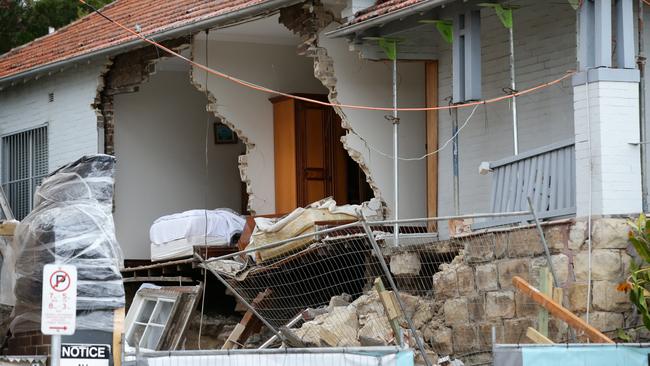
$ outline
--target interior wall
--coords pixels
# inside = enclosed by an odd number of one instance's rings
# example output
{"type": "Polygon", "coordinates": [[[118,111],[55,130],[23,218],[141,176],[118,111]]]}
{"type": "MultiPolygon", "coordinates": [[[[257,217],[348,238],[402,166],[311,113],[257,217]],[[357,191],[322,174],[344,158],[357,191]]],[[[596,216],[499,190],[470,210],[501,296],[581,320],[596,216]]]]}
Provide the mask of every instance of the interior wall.
{"type": "MultiPolygon", "coordinates": [[[[567,2],[549,3],[531,0],[520,0],[512,3],[521,7],[513,12],[517,89],[522,90],[559,78],[569,70],[575,70],[577,61],[576,42],[576,13],[567,2]]],[[[479,175],[478,169],[481,161],[493,161],[513,155],[513,134],[510,102],[500,102],[478,107],[473,117],[459,135],[460,175],[460,213],[489,212],[492,175],[479,175]]],[[[570,78],[559,84],[517,99],[519,144],[520,153],[574,136],[573,117],[573,91],[570,78]]],[[[483,9],[481,30],[482,52],[482,84],[483,100],[504,95],[502,89],[510,87],[508,30],[504,28],[492,9],[483,9]]],[[[439,215],[454,214],[453,191],[452,151],[450,146],[439,153],[439,215]]],[[[451,45],[438,38],[439,48],[439,105],[445,105],[452,94],[452,60],[451,45]]],[[[439,111],[439,145],[450,139],[452,120],[449,111],[439,111]]],[[[463,125],[471,111],[471,107],[458,112],[459,125],[463,125]]],[[[450,9],[442,17],[452,18],[450,9]]]]}
{"type": "MultiPolygon", "coordinates": [[[[247,166],[243,167],[243,174],[250,182],[250,207],[258,214],[275,213],[273,114],[272,103],[268,100],[273,95],[250,89],[218,77],[208,77],[207,90],[215,99],[213,106],[217,114],[236,127],[248,142],[247,166]]],[[[193,38],[193,59],[210,67],[236,77],[284,92],[325,94],[327,91],[313,75],[312,60],[296,55],[296,45],[274,44],[262,44],[208,40],[208,56],[206,61],[206,48],[205,33],[200,33],[193,38]]],[[[206,73],[195,68],[192,73],[192,78],[198,89],[203,90],[206,84],[206,73]]],[[[219,35],[218,30],[213,33],[219,35]]]]}
{"type": "MultiPolygon", "coordinates": [[[[324,34],[319,39],[319,46],[325,48],[333,61],[338,103],[347,104],[388,107],[392,106],[392,65],[390,61],[372,61],[361,59],[357,51],[350,51],[346,40],[329,38],[324,34]]],[[[368,167],[371,179],[379,189],[382,199],[387,203],[390,216],[394,218],[394,196],[392,147],[393,125],[385,116],[393,112],[343,109],[344,117],[352,129],[366,141],[367,145],[357,136],[350,133],[346,135],[349,147],[360,153],[364,165],[368,167]]],[[[426,213],[426,159],[415,161],[400,161],[399,166],[400,171],[399,214],[400,218],[424,217],[426,213]]],[[[398,62],[398,106],[403,107],[420,107],[425,105],[425,75],[424,62],[398,62]]],[[[399,156],[407,158],[420,157],[426,153],[426,117],[424,112],[400,112],[399,138],[400,146],[399,156]]]]}
{"type": "Polygon", "coordinates": [[[190,83],[189,67],[165,67],[169,60],[163,60],[156,66],[159,71],[151,76],[149,81],[141,85],[137,93],[116,95],[114,100],[115,120],[115,148],[117,161],[116,170],[115,219],[117,238],[127,259],[146,259],[150,257],[149,229],[154,220],[161,216],[191,209],[228,207],[240,212],[241,202],[241,184],[238,167],[238,156],[243,150],[243,144],[215,144],[213,129],[214,116],[206,111],[207,97],[190,83]],[[208,176],[206,181],[205,153],[207,132],[208,176]]]}

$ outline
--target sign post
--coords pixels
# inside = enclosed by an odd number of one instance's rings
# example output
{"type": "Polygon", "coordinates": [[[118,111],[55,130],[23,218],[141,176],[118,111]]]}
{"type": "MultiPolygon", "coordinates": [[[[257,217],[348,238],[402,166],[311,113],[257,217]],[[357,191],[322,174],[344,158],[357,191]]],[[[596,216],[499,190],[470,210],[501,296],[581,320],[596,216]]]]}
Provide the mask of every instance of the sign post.
{"type": "Polygon", "coordinates": [[[59,366],[61,354],[61,335],[71,335],[75,333],[76,325],[77,275],[76,267],[72,265],[68,265],[46,264],[43,270],[42,306],[41,321],[41,332],[46,335],[51,335],[51,366],[59,366]]]}

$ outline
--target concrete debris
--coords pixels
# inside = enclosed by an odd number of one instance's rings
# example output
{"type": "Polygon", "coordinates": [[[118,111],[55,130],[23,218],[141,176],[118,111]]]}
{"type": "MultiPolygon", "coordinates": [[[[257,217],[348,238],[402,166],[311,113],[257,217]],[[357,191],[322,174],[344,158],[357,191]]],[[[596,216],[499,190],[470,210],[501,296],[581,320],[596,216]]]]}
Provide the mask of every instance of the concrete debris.
{"type": "MultiPolygon", "coordinates": [[[[397,341],[394,335],[377,291],[373,289],[362,295],[352,302],[345,305],[347,294],[332,297],[327,313],[316,316],[313,320],[303,323],[300,328],[293,330],[294,334],[308,346],[376,346],[395,345],[397,341]]],[[[427,342],[434,339],[438,340],[441,321],[433,317],[439,318],[444,314],[440,308],[443,302],[436,303],[432,300],[407,294],[400,294],[401,299],[405,306],[405,315],[411,318],[417,330],[417,336],[422,338],[427,342]]],[[[411,347],[416,348],[416,339],[408,327],[406,318],[402,317],[399,321],[404,341],[411,347]]],[[[429,351],[437,360],[437,354],[429,342],[429,351]]]]}

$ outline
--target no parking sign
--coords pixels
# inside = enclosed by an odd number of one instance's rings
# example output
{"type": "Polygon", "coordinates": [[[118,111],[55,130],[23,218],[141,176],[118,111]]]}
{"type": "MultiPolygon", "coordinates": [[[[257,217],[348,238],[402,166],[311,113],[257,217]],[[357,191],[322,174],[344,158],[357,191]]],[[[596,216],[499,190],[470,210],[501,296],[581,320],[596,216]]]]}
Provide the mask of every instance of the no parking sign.
{"type": "Polygon", "coordinates": [[[64,265],[48,264],[44,266],[43,275],[42,301],[41,330],[42,334],[55,335],[70,335],[74,334],[76,326],[77,275],[76,267],[72,265],[64,265]]]}

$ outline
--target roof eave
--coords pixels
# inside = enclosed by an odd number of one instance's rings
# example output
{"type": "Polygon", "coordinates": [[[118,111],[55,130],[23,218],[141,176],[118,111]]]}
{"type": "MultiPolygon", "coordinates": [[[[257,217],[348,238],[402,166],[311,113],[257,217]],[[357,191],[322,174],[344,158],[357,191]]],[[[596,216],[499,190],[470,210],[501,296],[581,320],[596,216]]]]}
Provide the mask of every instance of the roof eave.
{"type": "MultiPolygon", "coordinates": [[[[271,12],[287,6],[302,2],[302,0],[270,0],[263,3],[223,14],[194,23],[184,25],[180,27],[166,30],[158,33],[147,35],[148,39],[160,41],[193,33],[201,30],[213,28],[233,21],[242,20],[246,18],[262,15],[267,12],[271,12]]],[[[54,71],[58,71],[70,64],[85,62],[98,58],[112,56],[137,47],[145,43],[141,38],[130,41],[77,56],[35,67],[15,74],[0,78],[0,88],[10,83],[14,83],[22,79],[26,79],[54,71]]]]}
{"type": "Polygon", "coordinates": [[[326,33],[326,36],[330,38],[336,38],[343,37],[362,32],[371,28],[421,12],[455,1],[456,0],[434,0],[426,1],[401,9],[363,21],[336,29],[326,33]]]}

